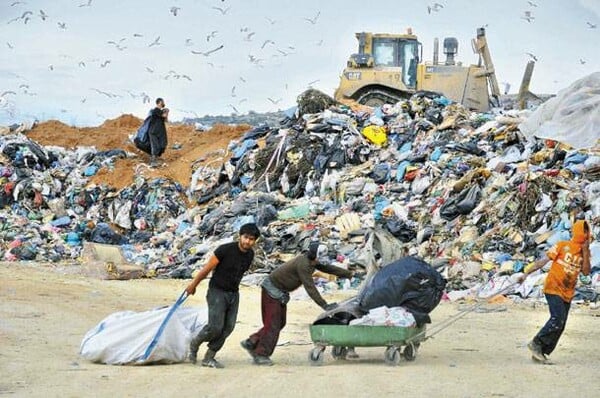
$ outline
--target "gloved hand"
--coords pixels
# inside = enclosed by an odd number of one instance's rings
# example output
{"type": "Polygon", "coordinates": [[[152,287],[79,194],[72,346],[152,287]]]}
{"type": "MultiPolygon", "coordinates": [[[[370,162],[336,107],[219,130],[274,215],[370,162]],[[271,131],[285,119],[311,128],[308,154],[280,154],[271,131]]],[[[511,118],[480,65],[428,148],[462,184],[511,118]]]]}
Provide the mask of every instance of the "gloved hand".
{"type": "Polygon", "coordinates": [[[325,305],[323,308],[326,311],[330,311],[337,308],[338,306],[338,304],[334,302],[335,303],[330,303],[325,305]]]}

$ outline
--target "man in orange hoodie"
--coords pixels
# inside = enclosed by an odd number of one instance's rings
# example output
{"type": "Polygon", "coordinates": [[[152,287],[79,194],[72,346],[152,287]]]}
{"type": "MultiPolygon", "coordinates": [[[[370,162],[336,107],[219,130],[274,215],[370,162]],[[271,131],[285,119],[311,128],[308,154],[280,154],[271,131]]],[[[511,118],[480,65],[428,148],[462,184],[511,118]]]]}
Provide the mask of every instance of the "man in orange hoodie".
{"type": "Polygon", "coordinates": [[[523,281],[529,274],[543,267],[548,261],[552,260],[552,264],[545,281],[544,292],[549,308],[550,318],[528,345],[534,361],[543,363],[547,361],[547,356],[554,350],[565,327],[571,302],[575,292],[576,283],[580,272],[586,275],[590,275],[590,252],[589,245],[591,233],[590,227],[586,221],[581,220],[574,222],[571,241],[560,241],[549,250],[544,257],[536,261],[533,266],[529,269],[519,278],[519,282],[523,281]]]}

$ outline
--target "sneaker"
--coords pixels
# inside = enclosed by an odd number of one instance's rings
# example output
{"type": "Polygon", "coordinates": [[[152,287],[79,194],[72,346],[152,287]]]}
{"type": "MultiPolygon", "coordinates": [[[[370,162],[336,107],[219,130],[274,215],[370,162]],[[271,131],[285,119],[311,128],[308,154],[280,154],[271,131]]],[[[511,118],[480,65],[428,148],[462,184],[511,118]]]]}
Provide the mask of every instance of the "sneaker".
{"type": "Polygon", "coordinates": [[[541,348],[536,342],[532,340],[532,341],[528,343],[527,348],[531,351],[532,355],[532,359],[537,362],[542,362],[542,363],[547,361],[547,357],[542,353],[541,348]]]}
{"type": "Polygon", "coordinates": [[[269,357],[264,356],[260,356],[256,355],[255,357],[254,355],[254,364],[261,366],[272,366],[273,364],[269,357]]]}
{"type": "Polygon", "coordinates": [[[213,358],[211,359],[203,359],[201,363],[202,366],[205,367],[216,368],[220,368],[218,369],[224,368],[224,365],[217,361],[217,360],[213,358]]]}
{"type": "Polygon", "coordinates": [[[240,342],[241,347],[245,349],[249,354],[252,358],[255,358],[254,347],[250,340],[248,339],[246,339],[240,342]]]}

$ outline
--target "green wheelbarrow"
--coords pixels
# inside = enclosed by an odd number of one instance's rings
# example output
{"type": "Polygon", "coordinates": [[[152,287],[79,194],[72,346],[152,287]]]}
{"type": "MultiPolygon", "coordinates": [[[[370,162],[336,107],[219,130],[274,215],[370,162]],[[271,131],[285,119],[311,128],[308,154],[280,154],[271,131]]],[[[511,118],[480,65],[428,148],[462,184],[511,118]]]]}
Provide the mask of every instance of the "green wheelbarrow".
{"type": "Polygon", "coordinates": [[[373,326],[358,325],[354,326],[336,325],[310,325],[311,339],[315,346],[309,353],[309,360],[312,365],[323,365],[325,348],[332,345],[331,353],[334,359],[345,360],[349,349],[356,347],[386,347],[384,358],[386,363],[391,366],[397,366],[403,358],[408,361],[414,361],[421,341],[425,340],[425,326],[417,327],[373,326]]]}

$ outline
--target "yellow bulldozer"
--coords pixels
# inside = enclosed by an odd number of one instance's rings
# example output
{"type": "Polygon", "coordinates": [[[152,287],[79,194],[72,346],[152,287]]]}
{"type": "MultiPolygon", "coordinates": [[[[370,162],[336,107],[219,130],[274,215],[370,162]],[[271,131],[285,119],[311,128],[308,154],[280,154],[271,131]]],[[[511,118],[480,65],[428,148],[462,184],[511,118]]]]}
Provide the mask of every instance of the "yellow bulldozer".
{"type": "Polygon", "coordinates": [[[385,103],[395,103],[410,96],[419,91],[430,91],[440,93],[452,100],[460,103],[469,109],[482,112],[488,111],[491,105],[498,106],[500,93],[486,39],[484,28],[477,28],[477,38],[472,41],[473,51],[479,55],[478,64],[465,66],[455,60],[458,49],[458,40],[453,37],[444,38],[443,49],[446,59],[442,62],[438,61],[439,43],[437,37],[434,41],[433,62],[422,62],[422,45],[410,29],[404,34],[382,34],[366,32],[356,33],[358,41],[358,53],[351,55],[340,79],[340,84],[334,93],[335,100],[352,99],[367,106],[380,106],[385,103]]]}

